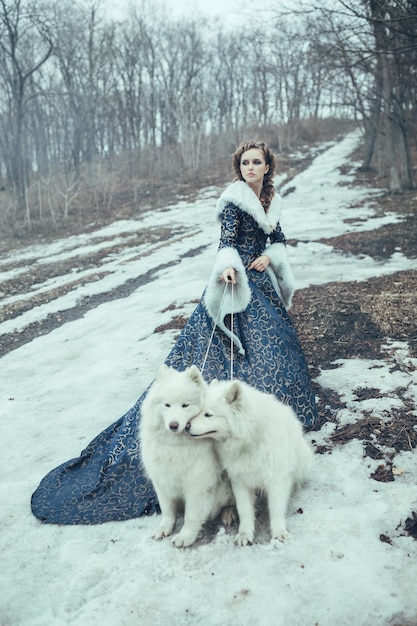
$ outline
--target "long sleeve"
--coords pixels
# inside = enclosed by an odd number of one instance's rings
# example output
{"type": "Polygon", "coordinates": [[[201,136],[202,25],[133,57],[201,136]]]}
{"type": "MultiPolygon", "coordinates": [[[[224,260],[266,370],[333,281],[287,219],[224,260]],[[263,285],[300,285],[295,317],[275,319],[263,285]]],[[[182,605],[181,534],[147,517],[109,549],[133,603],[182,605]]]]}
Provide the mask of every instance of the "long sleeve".
{"type": "Polygon", "coordinates": [[[236,247],[237,238],[239,227],[239,209],[230,203],[224,209],[221,215],[221,233],[219,247],[208,283],[204,300],[209,315],[226,334],[233,339],[241,354],[244,354],[244,350],[238,338],[227,329],[224,323],[224,319],[227,314],[243,312],[247,307],[251,298],[251,293],[244,266],[236,247]],[[226,267],[233,267],[236,272],[236,284],[232,286],[221,281],[221,275],[226,267]]]}
{"type": "Polygon", "coordinates": [[[240,220],[239,219],[239,211],[234,205],[229,203],[224,209],[221,214],[220,219],[221,231],[219,248],[230,247],[236,248],[240,220]]]}
{"type": "Polygon", "coordinates": [[[291,306],[293,297],[295,290],[295,281],[289,261],[286,246],[286,239],[278,222],[276,227],[270,235],[270,244],[265,247],[264,254],[268,256],[270,260],[270,265],[267,270],[285,306],[288,310],[291,306]]]}
{"type": "Polygon", "coordinates": [[[220,220],[221,229],[219,246],[212,272],[213,279],[219,280],[222,273],[227,267],[231,267],[235,269],[237,273],[237,289],[243,280],[247,281],[243,263],[237,249],[237,241],[240,223],[240,210],[232,204],[228,204],[221,213],[220,220]]]}
{"type": "Polygon", "coordinates": [[[278,222],[274,230],[270,235],[269,237],[270,241],[271,244],[278,243],[282,243],[287,244],[287,241],[279,223],[280,222],[278,222]]]}

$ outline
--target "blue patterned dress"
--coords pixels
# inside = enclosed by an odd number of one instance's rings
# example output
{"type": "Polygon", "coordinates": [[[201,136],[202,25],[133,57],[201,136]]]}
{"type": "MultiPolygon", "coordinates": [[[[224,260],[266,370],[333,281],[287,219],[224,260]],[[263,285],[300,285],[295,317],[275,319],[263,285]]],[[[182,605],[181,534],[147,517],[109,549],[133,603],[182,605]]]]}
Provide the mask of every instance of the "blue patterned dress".
{"type": "MultiPolygon", "coordinates": [[[[262,391],[271,393],[292,406],[307,430],[317,426],[318,418],[315,399],[305,358],[294,328],[283,301],[288,305],[291,299],[291,274],[286,256],[284,236],[279,225],[279,198],[275,197],[268,213],[268,221],[256,196],[245,183],[240,181],[231,185],[218,200],[217,211],[221,226],[220,244],[209,285],[166,360],[166,364],[181,371],[194,363],[201,369],[206,380],[230,378],[233,363],[233,377],[245,381],[262,391]],[[233,328],[226,305],[219,303],[226,287],[217,278],[229,264],[236,268],[238,278],[234,303],[233,328]],[[261,272],[244,269],[263,252],[270,253],[272,271],[261,272]],[[215,331],[213,317],[217,306],[221,312],[215,331]]],[[[160,511],[152,485],[141,469],[138,433],[141,406],[146,390],[134,406],[122,417],[97,436],[78,457],[63,464],[51,471],[42,481],[32,497],[32,513],[43,522],[61,524],[93,524],[113,520],[125,520],[160,511]]]]}

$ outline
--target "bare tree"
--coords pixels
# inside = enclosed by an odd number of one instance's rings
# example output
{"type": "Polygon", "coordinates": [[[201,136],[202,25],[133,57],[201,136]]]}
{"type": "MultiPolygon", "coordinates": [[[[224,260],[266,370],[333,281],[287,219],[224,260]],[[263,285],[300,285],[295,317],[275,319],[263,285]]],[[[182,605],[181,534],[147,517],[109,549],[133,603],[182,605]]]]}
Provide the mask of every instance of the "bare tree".
{"type": "Polygon", "coordinates": [[[53,50],[52,37],[45,14],[37,0],[30,0],[25,3],[21,0],[0,0],[0,78],[3,92],[6,96],[5,106],[1,113],[1,144],[8,171],[9,182],[15,193],[18,211],[23,211],[26,207],[26,189],[28,182],[28,170],[30,166],[26,152],[27,138],[25,132],[25,121],[29,99],[38,96],[37,92],[28,92],[29,80],[49,58],[53,50]]]}
{"type": "Polygon", "coordinates": [[[365,155],[363,166],[366,170],[371,164],[377,147],[381,156],[382,173],[388,173],[391,192],[411,189],[413,185],[410,139],[415,134],[413,122],[416,118],[416,92],[417,8],[415,0],[339,0],[333,4],[328,3],[318,4],[301,13],[300,18],[314,27],[305,31],[306,41],[310,40],[311,44],[321,55],[321,68],[327,68],[333,74],[329,86],[338,96],[337,107],[347,106],[363,121],[365,128],[365,155]],[[350,83],[350,90],[345,89],[350,83]]]}
{"type": "Polygon", "coordinates": [[[416,0],[345,0],[308,2],[309,10],[277,15],[277,3],[271,1],[273,18],[230,31],[212,19],[176,19],[158,2],[137,2],[121,22],[105,21],[102,0],[62,0],[58,3],[41,4],[43,0],[0,0],[0,182],[15,192],[18,220],[35,216],[58,223],[60,219],[81,218],[83,203],[90,202],[95,212],[100,202],[108,211],[114,198],[123,196],[127,202],[136,203],[136,190],[157,187],[162,172],[180,183],[197,175],[211,162],[220,138],[232,152],[237,140],[273,126],[278,146],[291,145],[302,119],[335,115],[363,121],[367,149],[363,164],[367,168],[378,155],[382,173],[389,172],[393,192],[413,186],[410,142],[417,142],[417,85],[416,0]]]}
{"type": "Polygon", "coordinates": [[[369,0],[370,17],[375,39],[377,60],[376,75],[382,91],[385,155],[390,175],[390,185],[391,191],[396,192],[413,187],[413,180],[409,146],[409,126],[406,112],[409,108],[417,106],[415,100],[411,102],[407,101],[407,92],[404,88],[406,77],[404,73],[404,63],[411,69],[406,57],[417,51],[417,14],[413,3],[406,0],[402,2],[392,3],[387,0],[369,0]]]}

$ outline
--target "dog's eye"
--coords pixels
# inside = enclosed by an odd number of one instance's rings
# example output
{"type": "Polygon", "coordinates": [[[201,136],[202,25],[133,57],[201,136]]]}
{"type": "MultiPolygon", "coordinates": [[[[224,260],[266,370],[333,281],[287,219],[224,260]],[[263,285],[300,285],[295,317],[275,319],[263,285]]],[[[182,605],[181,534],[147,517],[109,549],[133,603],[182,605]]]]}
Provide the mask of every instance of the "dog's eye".
{"type": "Polygon", "coordinates": [[[189,403],[183,403],[182,406],[182,408],[185,408],[189,407],[189,403]]]}
{"type": "Polygon", "coordinates": [[[209,418],[213,416],[213,415],[214,414],[207,412],[203,415],[207,418],[209,418]]]}
{"type": "Polygon", "coordinates": [[[170,408],[171,405],[170,404],[166,402],[165,404],[164,402],[164,406],[168,408],[170,408]]]}

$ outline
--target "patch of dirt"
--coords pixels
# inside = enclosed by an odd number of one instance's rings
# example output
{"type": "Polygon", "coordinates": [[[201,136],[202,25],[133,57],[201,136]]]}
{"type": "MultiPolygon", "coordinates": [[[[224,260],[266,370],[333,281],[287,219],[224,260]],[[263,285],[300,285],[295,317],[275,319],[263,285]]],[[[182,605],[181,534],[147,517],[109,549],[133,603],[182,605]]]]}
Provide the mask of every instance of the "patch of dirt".
{"type": "MultiPolygon", "coordinates": [[[[410,357],[417,357],[417,271],[404,271],[392,275],[370,279],[364,282],[334,283],[302,290],[296,293],[291,314],[296,327],[314,378],[318,375],[320,370],[338,366],[333,361],[354,358],[382,360],[390,356],[381,352],[381,345],[386,344],[387,338],[408,343],[410,357]]],[[[392,461],[397,452],[415,450],[417,446],[416,407],[405,395],[406,390],[398,388],[394,394],[401,399],[402,406],[392,408],[388,414],[380,417],[368,416],[354,424],[337,427],[328,445],[316,452],[323,453],[330,452],[332,444],[342,445],[355,438],[363,442],[364,455],[385,461],[371,477],[381,481],[394,480],[392,461]]],[[[337,421],[337,412],[346,407],[336,393],[322,388],[314,383],[316,393],[321,399],[319,406],[320,417],[327,421],[337,421]]],[[[382,397],[380,389],[360,389],[355,390],[358,402],[371,398],[382,397]]],[[[413,366],[393,361],[391,372],[404,368],[406,372],[413,366]]]]}
{"type": "Polygon", "coordinates": [[[400,253],[409,258],[417,258],[417,206],[416,213],[405,216],[402,222],[392,224],[383,226],[373,231],[351,233],[328,239],[320,239],[319,242],[331,245],[336,249],[346,254],[370,256],[378,261],[389,259],[394,253],[400,253]]]}
{"type": "MultiPolygon", "coordinates": [[[[370,415],[354,423],[336,428],[330,439],[337,444],[344,444],[355,438],[364,442],[364,455],[376,460],[388,459],[390,462],[399,451],[413,451],[417,446],[417,432],[414,427],[416,422],[416,417],[414,413],[414,405],[403,398],[404,407],[391,409],[389,415],[383,419],[370,415]]],[[[397,395],[401,396],[401,392],[397,395]]]]}
{"type": "Polygon", "coordinates": [[[182,315],[175,315],[170,321],[164,324],[157,326],[154,331],[156,333],[162,333],[168,330],[178,330],[180,331],[186,326],[188,319],[182,315]]]}
{"type": "MultiPolygon", "coordinates": [[[[81,279],[71,281],[57,288],[50,289],[46,292],[35,295],[31,298],[4,305],[0,310],[0,323],[9,319],[13,319],[37,306],[48,303],[50,301],[71,292],[77,285],[85,285],[100,280],[110,273],[108,272],[104,272],[100,273],[95,273],[81,279]]],[[[13,285],[13,290],[17,289],[17,285],[13,285]]],[[[22,280],[28,277],[25,275],[22,280]]],[[[0,340],[0,347],[1,345],[1,338],[0,340]]]]}
{"type": "Polygon", "coordinates": [[[410,343],[410,356],[417,357],[417,309],[415,305],[417,290],[417,271],[412,270],[375,278],[362,282],[331,283],[315,286],[295,292],[291,313],[314,377],[319,374],[319,369],[331,367],[331,363],[337,359],[360,358],[381,358],[381,345],[389,338],[410,343]]]}

